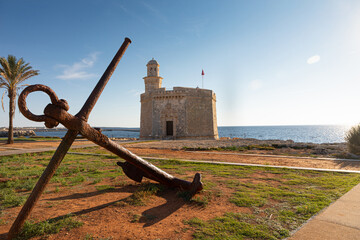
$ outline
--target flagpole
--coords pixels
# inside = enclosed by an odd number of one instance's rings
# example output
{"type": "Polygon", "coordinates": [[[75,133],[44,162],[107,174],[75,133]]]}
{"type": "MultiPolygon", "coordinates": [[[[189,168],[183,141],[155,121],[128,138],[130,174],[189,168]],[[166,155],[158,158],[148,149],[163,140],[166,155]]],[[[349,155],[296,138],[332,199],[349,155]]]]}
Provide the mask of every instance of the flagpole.
{"type": "Polygon", "coordinates": [[[202,78],[202,90],[204,87],[204,82],[203,84],[204,80],[203,82],[204,78],[204,70],[202,68],[202,74],[201,72],[202,78]]]}

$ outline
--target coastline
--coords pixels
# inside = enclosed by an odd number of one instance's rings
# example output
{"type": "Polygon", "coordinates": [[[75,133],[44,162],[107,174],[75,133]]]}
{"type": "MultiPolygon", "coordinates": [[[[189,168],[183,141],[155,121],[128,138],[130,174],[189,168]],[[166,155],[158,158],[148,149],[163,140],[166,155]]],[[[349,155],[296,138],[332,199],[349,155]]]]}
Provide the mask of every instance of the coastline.
{"type": "MultiPolygon", "coordinates": [[[[220,138],[228,138],[233,139],[242,138],[240,139],[249,138],[264,140],[270,140],[274,139],[285,140],[293,140],[294,142],[315,143],[341,143],[345,141],[344,138],[350,126],[345,125],[282,125],[277,126],[234,126],[236,127],[222,126],[218,126],[218,133],[220,138]]],[[[111,138],[139,138],[139,128],[108,127],[99,127],[103,134],[111,138]]],[[[48,129],[43,127],[25,127],[15,129],[34,131],[37,136],[50,137],[64,137],[67,128],[60,127],[52,129],[48,129]]],[[[177,139],[175,135],[173,139],[177,139]]]]}

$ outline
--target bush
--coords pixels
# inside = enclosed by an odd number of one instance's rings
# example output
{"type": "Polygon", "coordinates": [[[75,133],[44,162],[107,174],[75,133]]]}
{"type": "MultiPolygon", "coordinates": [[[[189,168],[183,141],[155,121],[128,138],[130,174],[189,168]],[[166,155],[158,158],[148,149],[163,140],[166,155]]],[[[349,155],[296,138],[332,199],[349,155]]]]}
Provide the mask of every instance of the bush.
{"type": "Polygon", "coordinates": [[[349,151],[350,152],[354,154],[360,155],[360,123],[359,125],[351,127],[351,129],[346,133],[345,140],[346,140],[349,151]]]}

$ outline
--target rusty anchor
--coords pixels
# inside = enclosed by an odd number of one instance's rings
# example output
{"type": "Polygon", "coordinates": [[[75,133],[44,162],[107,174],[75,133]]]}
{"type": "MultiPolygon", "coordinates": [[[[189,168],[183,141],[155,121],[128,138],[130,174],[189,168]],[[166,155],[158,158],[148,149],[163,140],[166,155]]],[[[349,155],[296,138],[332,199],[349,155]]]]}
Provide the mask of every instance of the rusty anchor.
{"type": "Polygon", "coordinates": [[[69,149],[79,133],[91,141],[113,153],[126,160],[126,162],[117,162],[127,176],[134,181],[141,182],[144,177],[154,180],[166,186],[179,188],[188,191],[192,194],[202,190],[203,186],[200,173],[196,173],[192,182],[180,179],[173,176],[158,168],[152,164],[139,157],[110,139],[99,131],[93,128],[87,123],[88,117],[124,53],[131,42],[130,38],[125,38],[123,43],[97,84],[88,98],[81,110],[74,116],[68,113],[69,107],[67,101],[62,99],[59,100],[54,91],[50,88],[44,85],[39,84],[30,86],[24,89],[20,95],[18,101],[19,109],[24,116],[31,120],[39,122],[45,122],[45,126],[49,128],[55,127],[60,123],[64,125],[68,130],[43,173],[39,179],[32,192],[19,213],[8,234],[8,239],[12,239],[17,236],[36,203],[69,149]],[[35,115],[29,111],[26,105],[26,99],[29,93],[39,91],[45,92],[50,97],[51,103],[46,106],[44,110],[44,115],[35,115]]]}

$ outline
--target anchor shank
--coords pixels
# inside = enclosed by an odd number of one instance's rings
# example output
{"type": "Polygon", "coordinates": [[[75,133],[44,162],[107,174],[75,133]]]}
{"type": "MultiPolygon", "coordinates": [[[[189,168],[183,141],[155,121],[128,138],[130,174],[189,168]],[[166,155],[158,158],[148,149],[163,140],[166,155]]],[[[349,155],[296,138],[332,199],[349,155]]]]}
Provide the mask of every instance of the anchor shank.
{"type": "Polygon", "coordinates": [[[94,107],[102,92],[105,87],[111,76],[115,70],[120,60],[125,52],[131,41],[129,38],[125,38],[125,39],[122,45],[107,68],[106,70],[97,84],[90,95],[80,111],[75,116],[79,117],[85,121],[87,121],[91,111],[94,107]]]}

